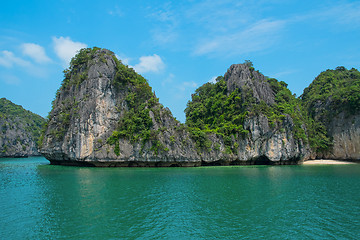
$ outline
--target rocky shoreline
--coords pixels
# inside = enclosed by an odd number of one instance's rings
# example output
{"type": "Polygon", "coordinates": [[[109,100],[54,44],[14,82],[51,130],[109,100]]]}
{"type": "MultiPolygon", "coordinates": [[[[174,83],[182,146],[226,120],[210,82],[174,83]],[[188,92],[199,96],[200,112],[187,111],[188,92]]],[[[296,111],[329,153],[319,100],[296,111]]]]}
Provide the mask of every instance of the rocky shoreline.
{"type": "Polygon", "coordinates": [[[160,160],[146,161],[116,161],[112,160],[82,161],[74,160],[49,160],[51,165],[77,166],[82,167],[189,167],[212,166],[233,166],[256,165],[270,165],[274,166],[285,165],[298,165],[300,161],[288,161],[290,160],[274,162],[270,161],[246,160],[234,160],[236,161],[221,160],[208,162],[202,161],[188,161],[190,160],[182,161],[164,161],[160,160]]]}

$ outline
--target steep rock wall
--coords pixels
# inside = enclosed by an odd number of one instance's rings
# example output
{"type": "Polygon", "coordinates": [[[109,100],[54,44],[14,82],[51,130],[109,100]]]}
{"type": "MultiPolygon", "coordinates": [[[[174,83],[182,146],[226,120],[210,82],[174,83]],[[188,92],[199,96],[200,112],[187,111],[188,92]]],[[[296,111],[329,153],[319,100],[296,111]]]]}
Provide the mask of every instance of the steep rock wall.
{"type": "Polygon", "coordinates": [[[273,164],[296,164],[310,157],[310,152],[305,133],[305,125],[297,119],[296,125],[291,115],[278,109],[287,109],[287,111],[299,119],[301,115],[297,101],[286,87],[286,83],[279,83],[276,79],[269,80],[258,71],[246,64],[234,64],[228,69],[223,78],[218,78],[215,84],[207,83],[197,89],[185,111],[187,115],[187,124],[191,127],[190,131],[214,132],[208,136],[211,147],[203,149],[201,154],[204,164],[256,164],[260,163],[273,164]],[[296,109],[290,109],[287,101],[291,102],[296,109]],[[227,111],[232,111],[232,115],[227,115],[227,111]]]}
{"type": "MultiPolygon", "coordinates": [[[[269,126],[269,120],[264,114],[256,114],[247,117],[243,127],[248,131],[246,135],[236,134],[229,136],[225,136],[214,133],[194,132],[174,119],[169,109],[163,107],[158,101],[145,79],[118,61],[113,53],[104,49],[92,48],[94,49],[84,49],[73,59],[69,70],[65,71],[65,77],[61,87],[57,93],[42,142],[41,153],[53,164],[89,166],[185,166],[247,164],[296,164],[305,158],[308,152],[306,145],[301,140],[294,137],[293,120],[289,115],[284,116],[283,120],[269,126]]],[[[232,65],[225,77],[229,94],[236,89],[245,90],[250,90],[257,102],[265,102],[269,105],[275,104],[275,94],[263,75],[242,65],[232,65]]]]}
{"type": "Polygon", "coordinates": [[[314,121],[312,126],[315,130],[311,137],[316,138],[318,136],[317,145],[312,154],[313,158],[334,159],[354,161],[360,161],[360,73],[356,68],[348,69],[340,66],[333,70],[327,70],[319,74],[309,86],[305,88],[301,98],[303,104],[314,121]]]}
{"type": "Polygon", "coordinates": [[[360,114],[353,115],[349,115],[348,113],[341,112],[335,117],[330,122],[327,127],[328,133],[332,140],[332,145],[329,151],[318,155],[318,158],[331,159],[347,160],[356,161],[360,161],[360,114]]]}
{"type": "MultiPolygon", "coordinates": [[[[151,127],[147,129],[149,134],[148,139],[141,139],[135,141],[123,136],[117,137],[113,144],[108,141],[116,134],[119,127],[119,121],[132,109],[129,105],[129,99],[137,87],[130,81],[134,80],[117,77],[125,74],[119,68],[126,68],[134,77],[138,77],[133,71],[118,63],[113,53],[103,49],[89,49],[83,54],[86,60],[76,65],[73,64],[72,69],[67,74],[54,102],[54,106],[51,112],[41,149],[41,153],[54,164],[100,166],[170,166],[174,164],[179,165],[199,165],[200,159],[188,134],[180,123],[173,118],[171,112],[156,101],[148,112],[148,116],[151,120],[151,127]]],[[[150,99],[146,99],[147,102],[157,98],[154,96],[150,99]]],[[[149,86],[145,83],[140,86],[149,86]]]]}
{"type": "Polygon", "coordinates": [[[17,118],[13,119],[4,118],[0,120],[0,127],[1,131],[0,138],[0,157],[18,157],[39,156],[40,154],[38,151],[36,141],[28,129],[26,129],[30,127],[26,123],[22,122],[21,119],[17,118]]]}
{"type": "Polygon", "coordinates": [[[1,98],[0,101],[0,157],[18,157],[39,156],[38,148],[37,143],[40,133],[41,128],[45,121],[42,117],[22,108],[22,106],[13,103],[5,98],[1,98]]]}

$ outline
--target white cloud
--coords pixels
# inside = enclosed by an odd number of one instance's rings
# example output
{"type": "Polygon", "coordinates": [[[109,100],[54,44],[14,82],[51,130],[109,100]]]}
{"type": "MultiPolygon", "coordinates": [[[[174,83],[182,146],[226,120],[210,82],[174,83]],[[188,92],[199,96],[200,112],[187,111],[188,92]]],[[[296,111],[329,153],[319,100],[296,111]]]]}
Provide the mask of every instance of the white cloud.
{"type": "Polygon", "coordinates": [[[335,14],[339,14],[340,16],[341,17],[337,20],[341,23],[344,24],[351,24],[355,23],[358,27],[360,23],[360,4],[358,3],[353,3],[351,4],[343,5],[340,11],[338,12],[337,13],[335,9],[335,14]]]}
{"type": "Polygon", "coordinates": [[[31,65],[30,62],[24,60],[20,58],[15,56],[13,52],[5,50],[0,52],[0,65],[1,65],[8,68],[12,67],[14,65],[18,65],[23,67],[27,67],[31,65]]]}
{"type": "Polygon", "coordinates": [[[216,80],[217,76],[212,77],[208,82],[211,83],[215,84],[216,82],[216,80]]]}
{"type": "Polygon", "coordinates": [[[227,34],[209,39],[202,40],[198,45],[194,51],[195,55],[214,54],[223,54],[234,55],[258,51],[265,49],[269,47],[275,43],[279,35],[281,29],[284,27],[285,23],[284,21],[278,21],[262,20],[257,22],[249,27],[241,31],[231,34],[227,34]]]}
{"type": "Polygon", "coordinates": [[[254,6],[257,5],[257,1],[249,1],[245,2],[236,0],[206,0],[196,2],[193,7],[185,12],[185,16],[189,18],[193,23],[197,24],[208,32],[215,33],[215,34],[224,33],[234,30],[238,29],[239,27],[249,23],[254,20],[255,15],[259,13],[260,8],[254,6]]]}
{"type": "Polygon", "coordinates": [[[352,27],[359,27],[360,25],[360,4],[353,2],[355,3],[351,3],[337,4],[336,6],[329,8],[320,9],[305,16],[306,17],[311,20],[320,20],[328,22],[332,22],[336,24],[344,25],[351,28],[352,27]]]}
{"type": "Polygon", "coordinates": [[[28,56],[34,60],[38,63],[44,63],[49,62],[51,61],[49,57],[47,56],[43,47],[39,45],[32,43],[25,43],[21,45],[21,48],[24,55],[28,56]]]}
{"type": "Polygon", "coordinates": [[[129,65],[129,63],[131,60],[131,58],[129,58],[124,55],[119,55],[115,54],[115,55],[118,60],[122,60],[120,61],[125,65],[129,65]]]}
{"type": "Polygon", "coordinates": [[[178,14],[179,8],[174,9],[172,2],[167,2],[161,6],[156,9],[152,9],[153,12],[147,16],[149,18],[155,21],[156,23],[150,31],[151,32],[154,43],[162,46],[166,44],[170,44],[175,42],[179,37],[178,31],[179,31],[178,27],[181,21],[180,22],[178,14]]]}
{"type": "Polygon", "coordinates": [[[155,54],[151,56],[143,56],[139,58],[140,62],[134,66],[132,66],[138,73],[157,72],[159,72],[165,68],[165,65],[160,56],[159,56],[155,54]]]}
{"type": "Polygon", "coordinates": [[[280,78],[288,75],[293,74],[297,72],[296,70],[288,70],[286,71],[278,72],[271,75],[269,76],[276,78],[280,78]]]}
{"type": "MultiPolygon", "coordinates": [[[[31,75],[36,77],[39,78],[44,78],[48,77],[48,68],[47,68],[43,66],[37,65],[16,56],[13,52],[4,50],[6,51],[0,51],[0,66],[3,66],[7,68],[11,68],[16,66],[16,71],[24,71],[31,75]]],[[[19,79],[15,78],[10,75],[5,78],[4,76],[4,81],[9,84],[18,84],[20,83],[19,79]]]]}
{"type": "Polygon", "coordinates": [[[80,49],[88,47],[87,46],[87,44],[79,42],[75,42],[70,39],[70,37],[58,37],[60,38],[53,37],[54,50],[57,55],[63,62],[66,67],[70,62],[71,58],[75,56],[75,55],[80,49]]]}
{"type": "Polygon", "coordinates": [[[161,5],[156,9],[149,9],[153,12],[149,16],[156,22],[150,30],[153,40],[162,47],[167,47],[190,50],[194,55],[236,55],[250,52],[261,51],[272,47],[274,43],[279,42],[280,38],[284,32],[282,27],[287,24],[287,20],[280,20],[275,16],[268,15],[271,10],[284,3],[284,0],[266,0],[252,1],[222,0],[202,0],[198,1],[192,1],[192,4],[188,5],[172,2],[161,5]]]}
{"type": "Polygon", "coordinates": [[[360,4],[356,3],[339,3],[332,7],[322,7],[316,8],[309,12],[301,14],[298,14],[288,19],[288,22],[293,23],[301,23],[303,22],[312,24],[320,22],[321,23],[327,23],[319,25],[324,27],[329,28],[333,25],[339,30],[351,28],[358,28],[360,25],[360,4]]]}

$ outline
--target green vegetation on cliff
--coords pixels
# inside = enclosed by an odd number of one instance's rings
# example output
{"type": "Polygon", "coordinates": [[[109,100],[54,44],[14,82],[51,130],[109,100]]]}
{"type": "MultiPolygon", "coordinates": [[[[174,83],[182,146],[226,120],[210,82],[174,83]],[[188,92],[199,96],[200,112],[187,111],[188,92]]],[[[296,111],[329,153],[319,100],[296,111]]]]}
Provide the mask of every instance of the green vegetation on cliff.
{"type": "Polygon", "coordinates": [[[64,71],[64,79],[61,86],[57,92],[49,118],[50,127],[46,133],[56,142],[66,141],[65,135],[72,139],[71,131],[78,119],[96,121],[104,116],[104,111],[96,109],[112,109],[107,113],[111,118],[110,129],[95,138],[98,153],[107,143],[107,154],[112,148],[115,154],[121,157],[124,151],[120,152],[120,146],[130,145],[138,149],[137,156],[153,151],[157,157],[160,152],[172,151],[177,133],[182,132],[181,146],[185,146],[188,135],[194,140],[199,155],[210,153],[217,153],[233,154],[232,158],[244,150],[242,142],[266,142],[274,136],[280,149],[296,146],[299,151],[308,150],[304,144],[308,143],[315,152],[327,151],[331,146],[332,141],[327,132],[327,120],[339,111],[344,110],[349,114],[360,110],[360,74],[356,69],[347,70],[343,67],[321,73],[305,91],[301,98],[296,98],[287,87],[287,83],[271,78],[264,77],[260,72],[255,70],[250,61],[232,65],[224,76],[219,76],[214,83],[207,83],[197,89],[186,106],[186,125],[181,125],[173,119],[170,112],[162,106],[146,79],[117,59],[115,54],[105,49],[95,48],[81,49],[71,61],[70,68],[64,71]],[[106,96],[98,106],[91,100],[100,94],[106,96]],[[92,115],[92,110],[101,115],[92,115]],[[99,92],[91,91],[99,88],[99,92]]]}
{"type": "Polygon", "coordinates": [[[101,50],[101,48],[95,47],[91,48],[84,48],[82,49],[71,59],[69,68],[64,70],[63,72],[64,74],[64,78],[62,82],[61,87],[57,90],[56,94],[57,98],[61,91],[65,92],[69,91],[72,87],[76,86],[77,88],[88,76],[88,72],[90,64],[90,60],[91,61],[95,58],[97,50],[101,50]]]}
{"type": "Polygon", "coordinates": [[[30,133],[34,141],[36,142],[40,136],[40,132],[41,128],[45,121],[42,117],[27,110],[26,110],[21,106],[13,103],[5,98],[0,98],[0,117],[4,122],[1,130],[3,134],[8,127],[12,126],[16,121],[17,124],[22,123],[26,126],[25,130],[30,133]]]}
{"type": "Polygon", "coordinates": [[[238,89],[234,91],[229,95],[227,95],[227,87],[224,78],[220,76],[216,79],[216,83],[207,83],[197,89],[193,95],[192,93],[192,100],[188,102],[187,107],[185,110],[186,116],[186,125],[191,128],[197,128],[206,131],[210,131],[225,135],[236,134],[246,134],[247,132],[243,127],[244,120],[248,113],[246,108],[252,103],[252,96],[247,96],[249,92],[241,93],[238,89]]]}
{"type": "Polygon", "coordinates": [[[26,156],[31,155],[38,154],[36,149],[37,143],[41,133],[41,128],[45,121],[42,117],[27,110],[26,110],[21,106],[13,103],[5,98],[0,98],[0,156],[26,156]]]}
{"type": "Polygon", "coordinates": [[[303,113],[300,101],[291,92],[287,87],[288,86],[285,82],[281,81],[280,82],[274,78],[268,78],[267,81],[275,95],[275,104],[271,105],[267,104],[262,101],[257,104],[253,104],[251,107],[251,114],[264,114],[268,119],[271,127],[279,126],[288,114],[292,119],[293,123],[293,131],[295,139],[300,139],[305,142],[307,142],[307,138],[304,127],[304,123],[306,118],[303,113]]]}
{"type": "MultiPolygon", "coordinates": [[[[205,148],[209,146],[206,136],[206,133],[212,132],[222,136],[226,145],[233,149],[231,145],[232,143],[231,136],[238,137],[245,137],[249,131],[244,128],[245,120],[250,117],[262,114],[268,118],[270,127],[275,128],[279,128],[288,114],[293,120],[294,126],[294,136],[298,139],[306,140],[306,135],[303,126],[303,118],[299,101],[291,92],[287,87],[286,83],[280,82],[273,78],[269,78],[266,80],[274,94],[275,104],[268,104],[255,98],[251,86],[245,85],[241,88],[237,88],[233,91],[229,92],[224,77],[220,76],[216,79],[216,83],[207,83],[197,89],[193,95],[191,101],[189,101],[185,110],[186,118],[186,124],[192,134],[193,138],[197,143],[198,147],[205,148]]],[[[251,72],[255,71],[251,64],[249,68],[251,72]]],[[[249,66],[249,61],[244,64],[249,66]]],[[[250,81],[259,81],[253,79],[250,81]]]]}
{"type": "MultiPolygon", "coordinates": [[[[64,70],[64,79],[60,87],[57,91],[49,117],[54,119],[56,127],[51,129],[50,134],[59,141],[63,139],[73,119],[79,113],[79,102],[88,100],[84,97],[80,98],[73,93],[78,92],[84,81],[89,79],[90,74],[97,74],[102,78],[101,69],[111,69],[115,68],[115,76],[105,76],[112,79],[111,82],[114,94],[119,95],[119,99],[124,99],[116,107],[118,112],[122,113],[116,129],[107,140],[107,143],[116,146],[114,152],[119,156],[119,139],[128,139],[131,143],[140,142],[144,145],[148,140],[152,142],[154,147],[153,151],[157,152],[164,149],[158,140],[158,131],[152,130],[153,122],[150,116],[150,112],[154,113],[155,120],[159,119],[159,112],[162,107],[145,78],[138,74],[131,68],[121,63],[111,51],[95,47],[81,49],[71,60],[69,69],[64,70]]],[[[45,128],[42,136],[45,136],[45,128]]]]}
{"type": "Polygon", "coordinates": [[[114,55],[113,59],[116,63],[116,73],[113,84],[118,91],[124,91],[127,93],[125,100],[128,110],[124,114],[124,116],[120,119],[117,130],[114,131],[112,135],[108,140],[108,144],[115,144],[115,153],[119,155],[119,138],[125,138],[129,140],[133,143],[141,141],[143,145],[149,140],[153,142],[154,150],[156,152],[164,149],[157,139],[158,132],[151,129],[153,125],[153,121],[150,117],[150,110],[154,113],[156,119],[160,108],[163,106],[159,104],[159,100],[152,91],[152,89],[145,78],[138,74],[131,68],[122,64],[114,55]]]}
{"type": "Polygon", "coordinates": [[[321,73],[304,91],[301,97],[304,108],[309,115],[307,123],[309,141],[312,149],[318,152],[324,152],[329,150],[332,144],[332,140],[328,133],[327,127],[332,118],[341,112],[345,112],[349,116],[360,111],[360,72],[353,68],[348,70],[344,67],[338,67],[334,70],[328,70],[321,73]]]}
{"type": "Polygon", "coordinates": [[[321,107],[323,111],[321,113],[319,117],[325,120],[331,117],[339,111],[346,111],[349,113],[354,113],[360,110],[360,72],[353,68],[349,70],[343,67],[338,67],[334,70],[328,70],[321,73],[308,87],[304,89],[304,92],[301,98],[305,106],[312,117],[319,113],[314,112],[321,107]]]}

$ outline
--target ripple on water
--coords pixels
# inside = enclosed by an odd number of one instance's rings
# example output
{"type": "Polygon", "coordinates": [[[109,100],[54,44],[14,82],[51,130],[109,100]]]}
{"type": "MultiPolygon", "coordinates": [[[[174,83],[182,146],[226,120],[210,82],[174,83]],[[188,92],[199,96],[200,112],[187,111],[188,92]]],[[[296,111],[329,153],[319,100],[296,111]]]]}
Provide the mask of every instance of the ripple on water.
{"type": "Polygon", "coordinates": [[[360,234],[359,218],[360,214],[360,170],[359,165],[330,167],[303,166],[178,168],[145,169],[123,168],[110,169],[51,166],[42,158],[22,160],[0,161],[0,209],[0,239],[117,239],[121,238],[140,239],[239,239],[316,239],[320,238],[349,239],[357,239],[360,234]]]}

